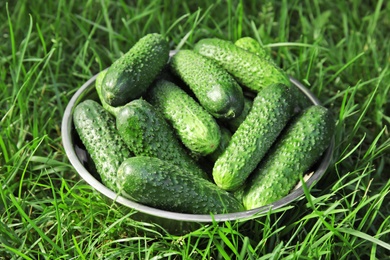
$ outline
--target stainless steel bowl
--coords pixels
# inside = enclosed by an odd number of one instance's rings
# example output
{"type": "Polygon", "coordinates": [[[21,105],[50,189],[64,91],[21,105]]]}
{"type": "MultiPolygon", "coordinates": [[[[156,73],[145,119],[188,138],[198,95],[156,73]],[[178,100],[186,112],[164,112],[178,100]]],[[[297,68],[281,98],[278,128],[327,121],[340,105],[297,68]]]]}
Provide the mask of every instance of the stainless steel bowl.
{"type": "MultiPolygon", "coordinates": [[[[151,221],[159,223],[166,226],[174,226],[182,229],[181,225],[190,223],[219,222],[235,220],[243,220],[255,218],[266,214],[270,209],[275,210],[287,205],[303,196],[304,192],[302,187],[297,186],[291,193],[279,200],[268,205],[247,211],[225,214],[208,215],[200,214],[189,214],[173,212],[154,208],[136,202],[119,195],[102,184],[96,175],[89,171],[87,166],[88,160],[87,152],[81,147],[83,147],[75,131],[72,119],[73,110],[77,104],[86,99],[91,99],[98,100],[97,94],[95,90],[94,83],[97,75],[95,75],[81,86],[71,99],[67,106],[63,116],[62,125],[62,137],[64,148],[70,162],[81,177],[84,180],[96,190],[111,200],[137,212],[137,218],[146,221],[151,221]]],[[[306,185],[310,187],[320,180],[330,163],[334,146],[334,139],[332,141],[310,176],[306,181],[306,185]]],[[[306,88],[297,80],[291,77],[290,80],[296,86],[305,94],[312,103],[316,105],[320,104],[319,100],[306,88]]]]}

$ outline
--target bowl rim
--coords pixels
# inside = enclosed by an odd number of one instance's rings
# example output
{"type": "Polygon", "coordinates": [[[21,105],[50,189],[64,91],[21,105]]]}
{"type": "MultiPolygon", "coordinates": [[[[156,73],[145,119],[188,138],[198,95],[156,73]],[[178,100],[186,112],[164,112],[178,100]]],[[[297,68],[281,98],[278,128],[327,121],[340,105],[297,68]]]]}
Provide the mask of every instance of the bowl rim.
{"type": "MultiPolygon", "coordinates": [[[[209,214],[198,214],[180,213],[159,209],[144,205],[121,196],[104,185],[87,170],[81,162],[72,143],[73,113],[74,108],[82,99],[85,92],[93,89],[96,78],[98,73],[88,80],[77,90],[68,103],[64,112],[61,127],[62,142],[66,154],[70,162],[81,178],[99,192],[115,202],[137,211],[150,215],[161,218],[179,221],[194,222],[219,222],[237,220],[242,220],[255,218],[265,214],[269,211],[278,209],[285,206],[298,199],[304,194],[304,190],[302,186],[297,188],[281,199],[269,204],[253,209],[240,212],[213,215],[209,214]]],[[[331,161],[334,148],[334,136],[328,147],[324,153],[322,159],[317,168],[306,182],[306,186],[310,187],[319,181],[329,166],[331,161]]],[[[321,105],[320,101],[316,98],[314,94],[296,79],[290,76],[290,81],[306,95],[314,105],[321,105]]]]}

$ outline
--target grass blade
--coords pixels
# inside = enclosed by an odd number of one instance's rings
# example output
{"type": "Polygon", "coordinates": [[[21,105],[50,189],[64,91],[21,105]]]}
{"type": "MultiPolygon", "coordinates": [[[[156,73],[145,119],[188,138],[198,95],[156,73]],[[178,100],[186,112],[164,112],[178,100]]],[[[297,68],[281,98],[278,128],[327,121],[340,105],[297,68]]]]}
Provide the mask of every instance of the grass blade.
{"type": "Polygon", "coordinates": [[[380,240],[366,233],[360,232],[360,231],[348,228],[339,228],[338,230],[343,233],[350,234],[354,236],[359,237],[365,240],[372,242],[372,243],[380,246],[390,251],[390,244],[380,240]]]}
{"type": "Polygon", "coordinates": [[[57,252],[63,256],[65,256],[67,255],[65,251],[56,244],[36,225],[34,221],[28,217],[28,216],[24,211],[15,197],[11,192],[9,195],[9,196],[14,206],[15,206],[19,213],[25,221],[27,221],[40,236],[41,237],[54,248],[57,252]]]}

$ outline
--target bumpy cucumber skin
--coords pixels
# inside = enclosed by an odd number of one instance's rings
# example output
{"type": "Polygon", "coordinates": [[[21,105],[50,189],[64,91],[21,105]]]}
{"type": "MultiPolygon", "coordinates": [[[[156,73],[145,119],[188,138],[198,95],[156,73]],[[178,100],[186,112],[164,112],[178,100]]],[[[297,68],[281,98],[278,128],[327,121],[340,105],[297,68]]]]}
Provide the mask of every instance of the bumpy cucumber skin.
{"type": "Polygon", "coordinates": [[[102,70],[97,76],[95,82],[95,88],[102,106],[105,109],[111,114],[114,116],[117,114],[121,107],[122,106],[116,107],[114,107],[106,103],[106,102],[103,97],[102,92],[102,83],[105,76],[107,72],[107,70],[102,70]]]}
{"type": "Polygon", "coordinates": [[[266,49],[260,45],[260,43],[256,40],[250,37],[241,37],[243,38],[239,38],[234,44],[239,47],[243,49],[253,53],[262,58],[273,63],[273,61],[270,55],[266,49]]]}
{"type": "Polygon", "coordinates": [[[156,157],[160,159],[169,161],[175,164],[188,169],[187,171],[204,178],[208,178],[207,174],[204,172],[190,156],[187,151],[177,138],[172,127],[168,123],[160,112],[144,99],[136,99],[125,105],[118,113],[116,117],[116,125],[120,135],[128,146],[134,153],[137,156],[145,156],[156,157]]]}
{"type": "Polygon", "coordinates": [[[244,107],[242,113],[237,117],[230,120],[226,121],[226,123],[230,131],[235,132],[245,119],[249,112],[252,106],[253,100],[247,97],[244,97],[244,107]]]}
{"type": "Polygon", "coordinates": [[[102,94],[106,103],[114,107],[125,105],[127,103],[142,96],[147,90],[153,81],[166,65],[169,58],[169,44],[160,34],[152,33],[140,38],[129,51],[115,61],[108,69],[102,83],[102,94]]]}
{"type": "Polygon", "coordinates": [[[174,212],[197,214],[213,214],[235,212],[241,211],[243,207],[241,203],[229,193],[219,188],[211,182],[204,179],[187,173],[185,169],[179,167],[169,162],[152,157],[137,156],[123,162],[118,171],[118,189],[122,191],[123,196],[130,198],[142,204],[157,208],[174,212]]]}
{"type": "Polygon", "coordinates": [[[291,84],[287,74],[280,68],[265,59],[260,57],[237,46],[232,42],[216,38],[205,38],[196,43],[194,47],[194,51],[204,56],[214,60],[229,72],[241,85],[246,87],[253,91],[257,92],[263,88],[275,83],[281,83],[290,86],[291,84]]]}
{"type": "MultiPolygon", "coordinates": [[[[238,39],[235,43],[235,45],[250,52],[255,54],[261,58],[262,58],[272,63],[276,66],[270,54],[254,39],[250,37],[245,37],[238,39]]],[[[297,102],[298,109],[301,110],[312,105],[312,103],[309,99],[299,88],[292,84],[290,84],[293,92],[294,98],[297,102]]]]}
{"type": "Polygon", "coordinates": [[[233,118],[240,115],[244,105],[242,89],[232,76],[215,62],[200,55],[191,50],[179,50],[171,59],[169,63],[171,71],[185,82],[192,91],[202,106],[211,114],[217,118],[233,118]]]}
{"type": "Polygon", "coordinates": [[[115,126],[115,120],[98,102],[91,100],[85,100],[77,105],[74,110],[73,117],[75,128],[81,140],[92,159],[101,178],[103,184],[116,192],[116,177],[118,168],[123,161],[133,155],[120,136],[115,126]]]}
{"type": "Polygon", "coordinates": [[[307,108],[297,115],[283,132],[277,142],[271,149],[269,153],[259,165],[259,166],[253,173],[245,186],[243,197],[243,203],[248,210],[269,204],[278,200],[287,195],[297,183],[300,175],[304,174],[318,160],[329,145],[332,138],[335,124],[334,119],[330,111],[323,106],[318,105],[307,108]]]}
{"type": "Polygon", "coordinates": [[[233,135],[229,144],[224,153],[218,159],[215,163],[212,173],[215,183],[220,187],[229,191],[234,191],[242,185],[269,149],[287,123],[294,113],[295,103],[288,87],[282,84],[271,84],[258,93],[253,102],[252,108],[244,121],[233,135]]]}
{"type": "Polygon", "coordinates": [[[221,136],[219,126],[214,118],[198,103],[183,90],[175,84],[169,81],[163,80],[158,80],[149,90],[146,99],[161,112],[176,131],[177,135],[186,147],[196,154],[204,156],[213,152],[218,147],[221,136]]]}
{"type": "MultiPolygon", "coordinates": [[[[270,54],[254,39],[250,37],[245,37],[238,39],[235,43],[235,45],[250,52],[255,54],[261,58],[262,58],[277,66],[273,60],[270,54]]],[[[312,103],[309,99],[299,88],[292,84],[290,84],[291,86],[294,98],[297,102],[298,109],[301,110],[312,105],[312,103]]]]}
{"type": "Polygon", "coordinates": [[[207,157],[211,162],[215,163],[215,162],[221,155],[226,149],[231,139],[232,134],[226,127],[220,126],[221,138],[218,146],[216,150],[207,156],[207,157]]]}

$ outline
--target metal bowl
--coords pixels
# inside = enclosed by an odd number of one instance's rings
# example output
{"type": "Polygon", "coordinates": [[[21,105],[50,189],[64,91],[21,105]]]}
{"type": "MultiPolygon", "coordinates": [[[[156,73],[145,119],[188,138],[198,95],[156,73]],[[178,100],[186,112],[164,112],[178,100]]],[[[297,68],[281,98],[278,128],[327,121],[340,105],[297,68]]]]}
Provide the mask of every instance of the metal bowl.
{"type": "MultiPolygon", "coordinates": [[[[137,212],[140,220],[158,222],[178,227],[180,224],[187,223],[221,222],[226,221],[252,219],[266,214],[270,209],[275,210],[287,205],[303,196],[304,192],[302,187],[298,183],[295,189],[291,191],[288,195],[279,200],[267,205],[247,211],[225,214],[208,215],[204,214],[189,214],[173,212],[154,208],[136,202],[119,195],[105,186],[101,183],[98,176],[90,171],[88,165],[89,157],[76,133],[72,119],[73,111],[77,104],[86,99],[91,99],[98,100],[94,84],[97,74],[82,85],[73,96],[67,106],[64,113],[62,123],[62,137],[64,148],[70,162],[81,177],[84,180],[96,190],[111,200],[137,212]]],[[[314,167],[310,175],[307,176],[306,185],[310,187],[320,180],[330,163],[334,147],[334,138],[331,142],[321,159],[314,167]]],[[[312,104],[316,105],[320,104],[319,100],[306,88],[296,79],[290,77],[290,81],[302,91],[308,98],[312,104]]]]}

